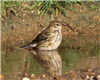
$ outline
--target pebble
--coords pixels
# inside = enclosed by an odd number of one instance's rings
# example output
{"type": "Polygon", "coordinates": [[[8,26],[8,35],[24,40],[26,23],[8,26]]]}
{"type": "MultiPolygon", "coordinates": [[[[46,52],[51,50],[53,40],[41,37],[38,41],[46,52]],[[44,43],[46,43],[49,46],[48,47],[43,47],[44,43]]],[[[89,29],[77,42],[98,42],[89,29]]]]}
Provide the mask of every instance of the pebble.
{"type": "Polygon", "coordinates": [[[24,19],[23,22],[25,21],[24,19]]]}
{"type": "Polygon", "coordinates": [[[13,30],[14,30],[16,26],[15,25],[11,27],[12,29],[13,30]]]}
{"type": "Polygon", "coordinates": [[[97,75],[97,79],[100,79],[100,75],[97,75]]]}
{"type": "Polygon", "coordinates": [[[1,80],[4,80],[4,76],[2,74],[1,76],[1,80]]]}
{"type": "Polygon", "coordinates": [[[87,74],[86,77],[86,79],[89,79],[90,78],[87,74]]]}
{"type": "Polygon", "coordinates": [[[33,13],[35,11],[30,11],[33,13]]]}
{"type": "Polygon", "coordinates": [[[43,77],[46,77],[44,74],[43,77]]]}
{"type": "Polygon", "coordinates": [[[83,8],[86,9],[86,7],[83,8]]]}
{"type": "Polygon", "coordinates": [[[31,24],[29,23],[25,24],[28,26],[31,26],[31,24]]]}
{"type": "Polygon", "coordinates": [[[21,80],[31,80],[27,77],[25,77],[21,80]]]}
{"type": "Polygon", "coordinates": [[[90,80],[93,80],[94,76],[90,76],[90,80]]]}

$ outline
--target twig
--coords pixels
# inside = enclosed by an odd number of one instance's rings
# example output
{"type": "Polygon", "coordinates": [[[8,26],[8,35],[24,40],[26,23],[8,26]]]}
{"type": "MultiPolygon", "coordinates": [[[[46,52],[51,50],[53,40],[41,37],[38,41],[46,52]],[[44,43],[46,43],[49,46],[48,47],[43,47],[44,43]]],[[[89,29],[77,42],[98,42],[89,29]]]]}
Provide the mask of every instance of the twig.
{"type": "Polygon", "coordinates": [[[22,10],[26,7],[30,8],[28,9],[33,9],[27,5],[23,4],[22,4],[24,7],[11,19],[14,20],[22,10]]]}

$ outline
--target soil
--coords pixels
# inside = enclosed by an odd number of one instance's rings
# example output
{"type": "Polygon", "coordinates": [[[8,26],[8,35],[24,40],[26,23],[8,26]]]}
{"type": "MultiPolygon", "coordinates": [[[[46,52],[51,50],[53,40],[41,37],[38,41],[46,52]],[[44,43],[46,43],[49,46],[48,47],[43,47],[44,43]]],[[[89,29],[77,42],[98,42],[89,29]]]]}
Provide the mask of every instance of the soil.
{"type": "MultiPolygon", "coordinates": [[[[69,43],[73,41],[73,47],[85,47],[87,49],[88,46],[92,44],[93,45],[94,43],[94,47],[96,46],[100,46],[100,26],[99,28],[100,22],[100,8],[98,11],[94,10],[90,10],[85,8],[87,7],[78,8],[78,6],[75,12],[73,11],[67,10],[67,15],[68,13],[69,17],[66,17],[61,14],[60,14],[56,17],[56,19],[60,19],[60,20],[65,22],[67,23],[73,28],[75,32],[71,31],[67,26],[62,28],[62,31],[63,39],[67,39],[69,43]]],[[[4,43],[10,41],[12,42],[6,43],[13,45],[11,46],[12,50],[19,47],[20,46],[24,45],[30,42],[42,31],[47,27],[48,27],[49,23],[55,19],[55,18],[54,16],[47,14],[41,17],[38,17],[36,13],[32,13],[32,11],[28,12],[23,12],[18,15],[14,20],[10,20],[8,17],[5,21],[3,21],[1,26],[2,26],[1,30],[2,34],[1,37],[2,37],[1,41],[3,46],[2,47],[2,51],[6,45],[2,43],[4,43]]],[[[71,46],[67,44],[69,48],[71,46]]],[[[99,5],[98,8],[100,7],[99,5]]]]}
{"type": "MultiPolygon", "coordinates": [[[[66,46],[69,48],[73,49],[78,48],[76,49],[81,49],[81,48],[85,51],[87,51],[92,45],[92,47],[90,50],[91,54],[94,53],[94,49],[95,49],[98,47],[100,47],[100,6],[98,6],[98,10],[90,10],[87,8],[83,6],[81,7],[75,7],[76,12],[69,10],[67,10],[67,15],[68,13],[69,17],[65,17],[65,16],[59,13],[59,15],[55,17],[52,15],[47,14],[41,17],[38,17],[37,12],[33,12],[34,10],[26,12],[22,12],[16,16],[17,17],[13,19],[12,17],[11,20],[8,16],[5,20],[6,21],[2,21],[1,26],[1,46],[2,54],[8,54],[12,51],[13,51],[21,46],[22,46],[30,42],[42,31],[48,26],[51,21],[55,19],[59,19],[67,23],[73,28],[75,32],[71,31],[67,26],[62,28],[63,41],[67,40],[66,46]],[[73,42],[73,44],[72,45],[68,44],[70,43],[73,42]]],[[[90,69],[82,69],[75,71],[69,71],[65,73],[61,76],[53,77],[54,78],[43,75],[41,76],[35,76],[31,77],[33,78],[32,80],[68,80],[90,80],[91,77],[91,80],[95,80],[100,79],[100,67],[96,67],[98,68],[90,69]]]]}

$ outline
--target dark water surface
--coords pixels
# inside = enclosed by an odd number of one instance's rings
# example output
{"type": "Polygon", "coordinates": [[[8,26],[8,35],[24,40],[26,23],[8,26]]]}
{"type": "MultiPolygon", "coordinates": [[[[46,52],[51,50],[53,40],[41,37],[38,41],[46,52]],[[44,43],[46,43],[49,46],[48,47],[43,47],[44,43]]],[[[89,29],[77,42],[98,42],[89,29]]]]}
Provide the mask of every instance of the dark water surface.
{"type": "MultiPolygon", "coordinates": [[[[21,77],[24,73],[28,73],[27,74],[30,78],[31,74],[40,75],[47,73],[44,69],[43,71],[43,69],[36,60],[34,56],[32,54],[25,50],[15,50],[10,53],[8,54],[3,54],[3,52],[1,52],[1,71],[2,69],[1,73],[5,78],[5,80],[16,80],[19,78],[17,77],[21,77]]],[[[90,52],[82,50],[72,49],[66,48],[66,46],[62,44],[61,45],[58,49],[59,50],[57,50],[60,56],[61,56],[62,62],[62,73],[64,73],[70,70],[77,70],[85,68],[96,68],[100,67],[100,50],[98,47],[97,50],[93,51],[95,52],[91,54],[90,52]]]]}

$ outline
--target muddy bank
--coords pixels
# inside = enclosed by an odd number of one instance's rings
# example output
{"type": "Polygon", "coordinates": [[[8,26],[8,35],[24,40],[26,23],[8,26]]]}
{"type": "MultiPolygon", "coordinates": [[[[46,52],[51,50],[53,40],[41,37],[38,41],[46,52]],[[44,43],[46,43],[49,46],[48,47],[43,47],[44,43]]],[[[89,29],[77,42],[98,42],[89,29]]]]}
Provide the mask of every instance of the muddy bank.
{"type": "MultiPolygon", "coordinates": [[[[73,32],[69,30],[67,26],[62,28],[63,38],[63,39],[67,40],[66,46],[67,44],[69,48],[70,47],[77,47],[82,48],[80,47],[84,48],[83,47],[87,49],[87,47],[92,46],[94,49],[96,45],[97,46],[100,46],[100,26],[99,28],[100,22],[100,11],[90,10],[87,9],[87,8],[81,7],[83,8],[78,8],[77,7],[76,12],[73,12],[69,10],[67,11],[69,16],[68,18],[67,16],[67,18],[60,14],[56,19],[59,19],[69,24],[76,32],[73,32]],[[72,43],[72,45],[69,44],[72,43]]],[[[35,16],[35,13],[27,12],[25,13],[20,13],[16,19],[12,20],[14,21],[8,19],[3,22],[2,21],[2,26],[1,30],[2,34],[1,33],[2,38],[1,41],[3,46],[2,46],[2,50],[4,49],[3,47],[7,47],[6,46],[5,43],[8,42],[7,45],[11,44],[11,45],[14,49],[20,46],[21,45],[22,45],[26,44],[30,42],[42,31],[48,26],[51,21],[55,19],[54,16],[52,20],[52,17],[50,15],[46,15],[42,17],[35,16]]]]}

